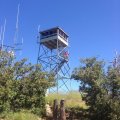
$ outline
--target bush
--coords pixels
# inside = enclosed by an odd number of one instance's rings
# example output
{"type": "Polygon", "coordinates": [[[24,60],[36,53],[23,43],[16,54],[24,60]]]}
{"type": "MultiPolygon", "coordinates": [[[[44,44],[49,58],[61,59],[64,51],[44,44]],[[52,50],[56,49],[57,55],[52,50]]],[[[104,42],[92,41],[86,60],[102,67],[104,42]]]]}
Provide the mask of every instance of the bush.
{"type": "Polygon", "coordinates": [[[120,59],[118,59],[113,62],[115,65],[107,67],[105,67],[105,65],[104,61],[100,61],[96,58],[86,58],[88,59],[83,59],[82,58],[80,67],[76,68],[73,72],[72,78],[73,78],[80,81],[80,91],[84,93],[86,93],[83,97],[83,98],[88,106],[89,106],[89,119],[92,120],[120,120],[120,80],[120,59]]]}
{"type": "Polygon", "coordinates": [[[42,108],[45,108],[45,95],[46,91],[51,85],[51,80],[53,84],[53,77],[42,71],[40,65],[32,65],[31,63],[27,63],[27,61],[28,60],[24,59],[18,62],[13,63],[13,59],[15,58],[11,58],[8,53],[4,52],[0,52],[0,113],[9,112],[11,111],[16,112],[20,111],[23,109],[30,110],[36,114],[42,115],[45,111],[46,110],[42,108]]]}
{"type": "Polygon", "coordinates": [[[75,120],[73,119],[78,120],[89,120],[89,116],[88,111],[89,110],[81,108],[78,106],[79,107],[68,108],[66,109],[67,119],[68,120],[75,120]]]}

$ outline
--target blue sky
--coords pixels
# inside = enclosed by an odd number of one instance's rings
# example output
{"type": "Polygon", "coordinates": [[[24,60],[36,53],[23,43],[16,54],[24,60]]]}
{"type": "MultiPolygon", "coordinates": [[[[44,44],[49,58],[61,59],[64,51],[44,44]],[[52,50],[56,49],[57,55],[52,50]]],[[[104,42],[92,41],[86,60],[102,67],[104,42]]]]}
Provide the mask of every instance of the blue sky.
{"type": "Polygon", "coordinates": [[[56,26],[60,26],[64,31],[68,33],[69,37],[70,53],[70,64],[72,69],[78,65],[79,65],[79,59],[82,58],[87,57],[96,56],[109,62],[113,59],[114,55],[114,51],[115,49],[119,51],[120,53],[120,0],[0,0],[0,27],[4,22],[5,17],[7,19],[7,23],[5,35],[5,41],[3,41],[7,44],[12,44],[13,42],[13,38],[15,30],[15,24],[16,20],[17,8],[18,3],[20,3],[19,29],[19,40],[18,38],[19,42],[23,36],[24,41],[22,55],[18,57],[22,58],[25,57],[29,59],[30,62],[35,63],[36,63],[37,59],[38,46],[36,42],[37,42],[37,35],[38,35],[37,31],[38,25],[40,25],[42,30],[56,26]]]}

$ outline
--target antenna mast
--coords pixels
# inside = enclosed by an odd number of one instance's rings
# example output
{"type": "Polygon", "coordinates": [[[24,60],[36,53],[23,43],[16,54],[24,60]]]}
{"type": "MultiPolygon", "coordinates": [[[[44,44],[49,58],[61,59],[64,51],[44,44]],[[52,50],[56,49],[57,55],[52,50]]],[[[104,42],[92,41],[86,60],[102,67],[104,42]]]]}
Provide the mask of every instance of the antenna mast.
{"type": "MultiPolygon", "coordinates": [[[[1,25],[0,34],[0,43],[1,41],[2,42],[2,26],[1,25]]],[[[1,51],[2,47],[2,43],[1,44],[0,49],[1,51]]]]}
{"type": "Polygon", "coordinates": [[[115,68],[119,66],[120,64],[120,54],[119,56],[118,51],[115,50],[115,57],[112,63],[113,63],[113,67],[115,68]]]}
{"type": "Polygon", "coordinates": [[[1,49],[3,49],[4,39],[5,32],[6,28],[6,18],[5,21],[3,29],[2,41],[1,45],[2,43],[1,49]]]}
{"type": "Polygon", "coordinates": [[[14,38],[14,51],[21,51],[21,48],[17,48],[16,50],[16,47],[23,44],[23,37],[21,43],[18,43],[18,39],[19,25],[19,18],[20,8],[20,4],[18,4],[18,7],[16,19],[16,28],[14,38]]]}
{"type": "Polygon", "coordinates": [[[14,37],[14,47],[15,47],[17,42],[18,36],[18,29],[19,17],[20,4],[18,4],[18,8],[16,20],[16,29],[14,37]]]}

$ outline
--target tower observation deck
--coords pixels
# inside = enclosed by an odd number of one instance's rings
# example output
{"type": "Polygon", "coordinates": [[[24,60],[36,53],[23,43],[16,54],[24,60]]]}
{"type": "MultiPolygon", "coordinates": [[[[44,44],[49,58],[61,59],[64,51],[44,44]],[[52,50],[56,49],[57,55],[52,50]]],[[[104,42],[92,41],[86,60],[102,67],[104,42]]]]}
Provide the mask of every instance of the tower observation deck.
{"type": "Polygon", "coordinates": [[[51,88],[53,92],[65,91],[69,91],[68,83],[68,79],[70,79],[70,73],[69,75],[70,68],[68,62],[69,64],[69,60],[68,41],[68,36],[62,29],[58,27],[53,27],[55,28],[48,29],[40,32],[39,46],[38,56],[37,63],[42,65],[42,69],[47,72],[49,73],[53,73],[54,76],[56,80],[56,83],[57,89],[55,88],[51,88]]]}
{"type": "Polygon", "coordinates": [[[64,47],[68,46],[68,36],[63,30],[58,27],[54,28],[40,32],[41,36],[40,35],[41,41],[41,43],[45,45],[47,47],[52,50],[53,49],[57,49],[57,47],[64,47]],[[57,46],[57,41],[58,41],[60,46],[57,46]]]}

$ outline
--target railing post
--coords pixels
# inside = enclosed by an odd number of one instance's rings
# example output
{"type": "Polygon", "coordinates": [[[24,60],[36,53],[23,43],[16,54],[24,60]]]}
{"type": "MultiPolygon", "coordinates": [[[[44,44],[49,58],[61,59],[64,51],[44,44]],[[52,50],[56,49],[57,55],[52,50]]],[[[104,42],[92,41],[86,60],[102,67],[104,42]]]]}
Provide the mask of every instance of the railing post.
{"type": "Polygon", "coordinates": [[[56,99],[54,100],[53,111],[53,120],[58,120],[58,100],[56,99]]]}
{"type": "Polygon", "coordinates": [[[65,102],[66,101],[62,100],[60,102],[60,119],[58,120],[66,120],[65,109],[65,102]]]}

